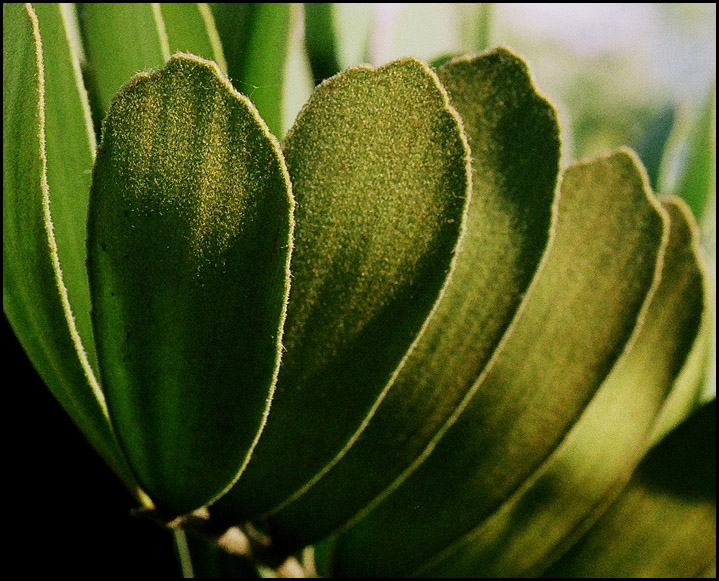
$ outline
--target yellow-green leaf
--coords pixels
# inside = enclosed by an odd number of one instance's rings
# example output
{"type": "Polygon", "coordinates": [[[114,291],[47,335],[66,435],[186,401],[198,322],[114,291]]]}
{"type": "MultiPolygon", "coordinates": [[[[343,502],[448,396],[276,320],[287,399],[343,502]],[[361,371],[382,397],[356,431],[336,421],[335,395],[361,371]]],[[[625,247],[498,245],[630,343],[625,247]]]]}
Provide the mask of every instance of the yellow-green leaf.
{"type": "Polygon", "coordinates": [[[414,573],[421,576],[535,576],[573,544],[580,534],[588,529],[622,489],[647,448],[654,424],[697,336],[704,305],[703,275],[697,253],[696,227],[687,208],[679,200],[664,204],[671,217],[670,236],[663,263],[661,281],[626,349],[572,429],[549,459],[491,516],[424,566],[418,566],[414,573]]]}
{"type": "Polygon", "coordinates": [[[419,564],[444,550],[498,508],[556,449],[624,350],[637,322],[644,315],[646,300],[658,283],[662,256],[667,237],[664,214],[648,192],[645,176],[629,153],[622,151],[607,157],[573,166],[563,176],[555,235],[550,250],[502,344],[479,380],[474,396],[425,461],[412,474],[393,483],[394,491],[339,539],[334,556],[335,575],[398,575],[410,573],[419,564]]]}
{"type": "Polygon", "coordinates": [[[421,337],[395,377],[386,396],[365,431],[340,461],[310,488],[271,518],[276,535],[295,545],[315,541],[345,523],[383,491],[429,447],[462,405],[513,317],[536,270],[548,241],[558,167],[559,147],[558,128],[552,107],[536,93],[523,61],[502,48],[478,57],[457,59],[438,74],[462,120],[472,153],[473,193],[468,209],[467,225],[452,277],[436,310],[421,337]]]}
{"type": "Polygon", "coordinates": [[[545,577],[628,578],[677,578],[708,577],[716,575],[716,400],[706,404],[659,443],[645,458],[622,494],[587,534],[555,565],[545,572],[545,577]]]}
{"type": "Polygon", "coordinates": [[[93,319],[104,388],[113,425],[138,480],[160,510],[180,515],[206,504],[224,490],[241,473],[264,422],[274,384],[288,284],[288,262],[291,240],[292,204],[288,177],[278,145],[249,101],[234,91],[212,63],[187,55],[177,55],[162,70],[136,76],[115,98],[106,119],[94,173],[90,205],[88,266],[93,302],[93,319]]]}
{"type": "Polygon", "coordinates": [[[285,332],[283,362],[269,422],[244,475],[215,508],[226,517],[239,520],[260,515],[278,505],[315,477],[349,446],[367,424],[393,373],[422,328],[445,283],[463,226],[469,187],[468,149],[455,114],[448,106],[447,97],[433,72],[421,62],[407,58],[376,70],[354,67],[320,85],[298,118],[283,147],[297,200],[297,224],[292,266],[292,289],[285,332]]]}

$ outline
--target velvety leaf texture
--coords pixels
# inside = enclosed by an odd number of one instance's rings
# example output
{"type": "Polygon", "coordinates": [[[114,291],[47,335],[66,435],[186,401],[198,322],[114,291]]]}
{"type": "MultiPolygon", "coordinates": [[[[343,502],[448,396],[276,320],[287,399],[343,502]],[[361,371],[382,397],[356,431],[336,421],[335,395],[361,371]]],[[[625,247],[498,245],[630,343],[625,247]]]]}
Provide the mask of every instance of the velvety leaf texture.
{"type": "Polygon", "coordinates": [[[638,325],[628,345],[577,422],[550,458],[496,511],[479,526],[445,551],[429,566],[418,570],[419,576],[533,576],[540,572],[570,545],[616,497],[647,448],[652,428],[695,340],[704,306],[704,291],[701,270],[686,215],[672,202],[668,208],[671,218],[670,239],[664,256],[661,282],[652,296],[642,324],[638,325]]]}
{"type": "Polygon", "coordinates": [[[92,185],[89,227],[89,270],[94,308],[93,317],[104,388],[115,431],[142,486],[161,510],[180,515],[204,505],[223,491],[240,474],[263,424],[275,378],[288,283],[288,263],[291,241],[292,204],[287,173],[277,144],[251,104],[233,90],[214,65],[197,57],[178,55],[162,70],[136,76],[115,98],[105,122],[92,185]]]}
{"type": "Polygon", "coordinates": [[[286,139],[284,149],[297,201],[295,244],[292,261],[292,288],[285,331],[283,361],[269,422],[244,476],[216,506],[219,513],[236,520],[259,516],[286,500],[332,462],[364,427],[396,367],[416,337],[445,283],[463,226],[469,184],[467,147],[457,118],[434,74],[421,62],[407,58],[376,70],[355,67],[319,85],[286,139]]]}
{"type": "Polygon", "coordinates": [[[364,433],[339,462],[309,490],[270,519],[276,534],[292,543],[312,542],[341,526],[385,490],[402,471],[412,466],[440,434],[464,401],[512,319],[539,264],[549,236],[559,156],[558,128],[552,107],[535,92],[525,66],[514,54],[502,49],[475,58],[459,59],[438,73],[455,108],[461,116],[472,152],[472,198],[468,208],[467,225],[452,277],[420,340],[394,377],[387,394],[364,433]]]}
{"type": "MultiPolygon", "coordinates": [[[[687,152],[671,197],[656,198],[637,155],[625,148],[560,169],[560,139],[556,110],[537,90],[525,62],[506,47],[454,58],[454,48],[485,49],[492,35],[493,4],[424,6],[419,17],[404,4],[387,23],[373,22],[373,5],[266,3],[5,4],[3,8],[3,308],[9,323],[50,392],[150,517],[172,527],[183,575],[213,577],[321,576],[326,577],[710,577],[716,575],[716,401],[704,402],[714,334],[713,296],[702,254],[713,232],[699,230],[694,215],[714,224],[716,92],[714,84],[685,144],[687,152]],[[458,20],[435,68],[411,57],[377,67],[344,65],[394,54],[406,40],[420,52],[446,44],[435,18],[458,20]],[[424,26],[439,33],[415,43],[424,26]]],[[[654,183],[662,176],[674,115],[668,108],[639,142],[654,183]]]]}
{"type": "Polygon", "coordinates": [[[345,575],[409,574],[413,567],[441,551],[490,515],[557,447],[623,351],[652,291],[657,286],[666,239],[664,214],[647,191],[643,173],[636,167],[634,157],[623,151],[606,158],[574,166],[564,173],[555,236],[544,265],[526,296],[525,301],[506,338],[480,379],[475,395],[424,463],[407,478],[396,481],[394,492],[339,539],[334,558],[335,573],[345,575]]]}

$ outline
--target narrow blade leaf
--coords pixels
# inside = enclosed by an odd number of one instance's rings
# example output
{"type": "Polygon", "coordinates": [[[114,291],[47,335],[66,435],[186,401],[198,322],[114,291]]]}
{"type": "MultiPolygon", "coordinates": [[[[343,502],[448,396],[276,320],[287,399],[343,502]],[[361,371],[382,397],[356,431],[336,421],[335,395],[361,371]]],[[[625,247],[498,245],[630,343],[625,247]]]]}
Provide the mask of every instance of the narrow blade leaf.
{"type": "Polygon", "coordinates": [[[282,111],[283,82],[288,54],[292,3],[212,3],[211,7],[227,61],[228,75],[240,92],[248,96],[255,105],[263,118],[275,135],[282,136],[284,132],[282,124],[282,111]]]}
{"type": "Polygon", "coordinates": [[[338,73],[341,69],[338,56],[337,37],[338,32],[335,27],[334,11],[336,10],[336,3],[306,3],[304,7],[305,43],[313,77],[317,83],[338,73]]]}
{"type": "Polygon", "coordinates": [[[215,26],[214,19],[208,5],[204,3],[159,3],[165,28],[170,53],[181,52],[187,52],[216,62],[222,73],[228,72],[221,43],[215,26]]]}
{"type": "Polygon", "coordinates": [[[70,45],[65,36],[64,25],[58,4],[41,5],[39,19],[29,4],[3,4],[3,304],[5,313],[29,357],[51,391],[95,448],[131,489],[136,490],[111,432],[103,397],[91,366],[94,351],[89,324],[89,295],[87,277],[84,270],[84,236],[87,206],[88,172],[92,163],[91,137],[88,131],[70,45]]]}
{"type": "Polygon", "coordinates": [[[689,205],[695,216],[701,219],[704,214],[710,197],[716,195],[716,85],[715,82],[707,97],[699,117],[696,121],[688,140],[688,150],[686,162],[679,181],[673,193],[683,198],[689,205]]]}
{"type": "Polygon", "coordinates": [[[221,493],[241,472],[263,424],[274,382],[287,291],[292,207],[288,178],[279,148],[250,102],[235,92],[213,64],[187,55],[178,55],[161,70],[137,76],[116,96],[105,123],[92,184],[89,227],[89,270],[94,309],[93,318],[101,370],[110,414],[120,441],[141,484],[160,510],[179,515],[200,507],[221,493]]]}
{"type": "Polygon", "coordinates": [[[170,57],[170,48],[159,4],[145,3],[90,3],[78,5],[80,25],[86,53],[86,72],[92,105],[96,123],[103,119],[115,93],[136,73],[161,66],[170,57]]]}

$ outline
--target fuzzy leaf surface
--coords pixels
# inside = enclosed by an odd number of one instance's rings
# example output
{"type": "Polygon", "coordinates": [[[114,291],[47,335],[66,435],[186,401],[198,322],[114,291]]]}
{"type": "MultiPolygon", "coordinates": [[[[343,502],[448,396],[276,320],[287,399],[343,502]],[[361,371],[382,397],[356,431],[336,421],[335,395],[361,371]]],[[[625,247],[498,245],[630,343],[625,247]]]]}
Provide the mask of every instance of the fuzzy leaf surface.
{"type": "Polygon", "coordinates": [[[452,277],[436,310],[422,336],[392,382],[389,391],[361,437],[316,484],[270,519],[276,534],[286,542],[299,545],[315,541],[338,528],[378,496],[432,444],[465,400],[509,325],[538,266],[549,237],[559,157],[558,127],[552,107],[536,93],[524,63],[508,51],[501,49],[478,57],[456,60],[438,74],[462,120],[472,153],[472,197],[468,209],[467,225],[452,277]]]}
{"type": "Polygon", "coordinates": [[[116,97],[107,117],[93,177],[89,226],[89,271],[94,310],[93,318],[103,383],[113,424],[136,476],[159,509],[180,515],[204,505],[223,491],[242,470],[263,424],[274,383],[288,283],[288,263],[291,241],[292,203],[288,178],[279,147],[249,101],[234,91],[212,63],[186,55],[177,55],[165,68],[135,77],[116,97]]]}
{"type": "Polygon", "coordinates": [[[295,245],[292,266],[292,288],[285,331],[283,363],[270,419],[246,473],[215,508],[234,520],[261,515],[287,499],[339,455],[366,425],[392,374],[421,329],[445,283],[463,226],[469,186],[468,150],[458,122],[435,75],[421,62],[407,58],[378,69],[353,68],[319,85],[283,144],[297,202],[295,245]]]}
{"type": "Polygon", "coordinates": [[[671,221],[669,242],[664,256],[661,281],[652,297],[642,324],[638,325],[629,344],[577,422],[554,453],[503,505],[481,524],[416,573],[422,576],[536,576],[593,524],[604,509],[615,500],[648,447],[653,427],[696,339],[702,318],[705,297],[703,275],[698,256],[697,230],[687,207],[679,201],[665,202],[671,221]]]}
{"type": "Polygon", "coordinates": [[[474,396],[425,461],[406,480],[398,479],[394,492],[339,539],[334,559],[335,575],[407,575],[415,565],[440,552],[492,513],[556,448],[603,381],[622,352],[644,310],[646,299],[658,283],[659,265],[666,242],[664,214],[648,192],[645,177],[629,153],[622,151],[605,158],[575,165],[565,173],[562,183],[555,237],[545,260],[508,335],[481,377],[474,396]]]}

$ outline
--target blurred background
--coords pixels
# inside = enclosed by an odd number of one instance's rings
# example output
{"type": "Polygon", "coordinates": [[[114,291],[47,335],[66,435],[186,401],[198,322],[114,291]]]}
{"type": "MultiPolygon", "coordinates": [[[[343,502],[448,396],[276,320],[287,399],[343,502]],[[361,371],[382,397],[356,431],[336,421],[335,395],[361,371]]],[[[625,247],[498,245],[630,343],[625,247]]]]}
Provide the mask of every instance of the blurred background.
{"type": "MultiPolygon", "coordinates": [[[[556,104],[562,125],[563,165],[628,144],[636,148],[647,167],[652,185],[661,193],[677,193],[689,202],[701,226],[702,244],[707,256],[712,296],[716,295],[715,77],[716,73],[716,3],[685,4],[525,4],[394,3],[388,4],[336,4],[332,8],[340,68],[364,62],[376,65],[408,55],[429,61],[504,44],[527,59],[538,90],[556,104]]],[[[133,505],[127,493],[79,433],[37,377],[5,321],[6,361],[10,361],[9,378],[22,378],[16,412],[25,421],[22,446],[9,445],[10,487],[23,511],[11,520],[24,547],[9,557],[26,572],[87,575],[110,568],[114,576],[140,574],[179,577],[170,535],[153,524],[128,517],[133,505]]],[[[301,11],[297,10],[285,85],[285,127],[289,127],[314,85],[305,49],[301,11]]],[[[716,338],[708,383],[707,394],[716,390],[716,338]]],[[[278,87],[237,87],[248,94],[278,87]]]]}
{"type": "MultiPolygon", "coordinates": [[[[563,168],[576,160],[602,154],[626,144],[636,150],[646,167],[651,186],[659,195],[678,195],[688,202],[698,221],[710,282],[711,302],[715,313],[716,293],[716,3],[688,3],[369,3],[332,5],[339,69],[365,62],[377,66],[398,58],[413,56],[435,64],[452,56],[476,52],[497,46],[506,46],[525,58],[538,90],[556,106],[560,118],[563,168]]],[[[307,61],[301,21],[290,47],[285,93],[285,127],[289,127],[311,90],[313,81],[307,61]]],[[[708,399],[716,393],[716,336],[714,332],[705,395],[708,399]]]]}

